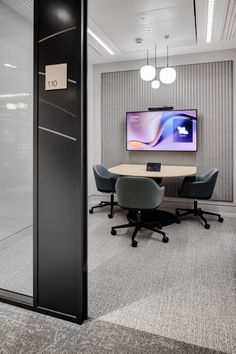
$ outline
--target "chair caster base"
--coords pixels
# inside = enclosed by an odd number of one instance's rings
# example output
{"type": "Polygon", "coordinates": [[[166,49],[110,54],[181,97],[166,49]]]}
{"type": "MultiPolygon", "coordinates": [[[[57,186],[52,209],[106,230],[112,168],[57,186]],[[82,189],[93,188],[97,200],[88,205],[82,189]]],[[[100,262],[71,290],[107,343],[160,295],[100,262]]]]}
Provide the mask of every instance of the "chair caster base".
{"type": "Polygon", "coordinates": [[[169,242],[169,238],[167,236],[163,236],[162,241],[164,243],[168,243],[169,242]]]}
{"type": "Polygon", "coordinates": [[[210,224],[205,224],[204,228],[206,229],[210,229],[210,224]]]}
{"type": "Polygon", "coordinates": [[[91,210],[90,208],[89,213],[92,214],[94,213],[92,208],[91,210]]]}
{"type": "Polygon", "coordinates": [[[112,228],[111,233],[112,235],[116,235],[117,233],[117,231],[113,229],[112,228]]]}
{"type": "Polygon", "coordinates": [[[137,247],[138,243],[135,239],[133,242],[132,240],[132,247],[137,247]]]}
{"type": "Polygon", "coordinates": [[[222,217],[219,217],[218,221],[222,223],[224,220],[222,217]]]}
{"type": "Polygon", "coordinates": [[[113,214],[108,214],[108,218],[111,218],[109,219],[113,218],[113,214]]]}

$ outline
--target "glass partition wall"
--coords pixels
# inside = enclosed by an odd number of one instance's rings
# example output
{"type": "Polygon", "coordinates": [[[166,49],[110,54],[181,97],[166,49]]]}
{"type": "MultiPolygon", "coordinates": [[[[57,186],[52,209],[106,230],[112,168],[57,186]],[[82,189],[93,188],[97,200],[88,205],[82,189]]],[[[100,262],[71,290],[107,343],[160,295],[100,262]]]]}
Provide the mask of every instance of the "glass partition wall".
{"type": "Polygon", "coordinates": [[[0,0],[0,271],[0,289],[33,296],[33,231],[32,224],[33,202],[33,85],[33,5],[31,1],[19,0],[0,0]]]}

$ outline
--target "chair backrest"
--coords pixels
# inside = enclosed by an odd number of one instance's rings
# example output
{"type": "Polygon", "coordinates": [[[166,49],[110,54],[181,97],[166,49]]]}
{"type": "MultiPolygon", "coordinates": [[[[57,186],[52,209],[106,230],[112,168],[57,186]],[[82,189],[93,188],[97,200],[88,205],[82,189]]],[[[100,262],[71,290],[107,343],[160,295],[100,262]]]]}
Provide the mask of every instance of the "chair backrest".
{"type": "Polygon", "coordinates": [[[118,176],[115,175],[109,172],[104,166],[100,164],[95,164],[97,165],[93,165],[93,169],[95,180],[96,186],[98,191],[104,192],[111,193],[115,192],[115,186],[118,176]]]}
{"type": "Polygon", "coordinates": [[[180,189],[179,194],[182,197],[194,198],[199,199],[209,199],[212,197],[217,179],[219,171],[218,169],[215,168],[211,169],[205,174],[196,176],[194,180],[192,180],[188,179],[188,177],[184,179],[184,183],[180,189]]]}
{"type": "Polygon", "coordinates": [[[219,172],[219,169],[216,168],[212,168],[204,174],[196,177],[196,181],[200,181],[204,183],[204,197],[207,198],[207,199],[212,197],[219,172]]]}
{"type": "Polygon", "coordinates": [[[160,187],[156,182],[149,178],[135,177],[121,177],[117,180],[116,187],[116,191],[117,195],[118,203],[122,208],[134,210],[153,210],[157,208],[161,203],[164,197],[164,187],[160,187]]]}

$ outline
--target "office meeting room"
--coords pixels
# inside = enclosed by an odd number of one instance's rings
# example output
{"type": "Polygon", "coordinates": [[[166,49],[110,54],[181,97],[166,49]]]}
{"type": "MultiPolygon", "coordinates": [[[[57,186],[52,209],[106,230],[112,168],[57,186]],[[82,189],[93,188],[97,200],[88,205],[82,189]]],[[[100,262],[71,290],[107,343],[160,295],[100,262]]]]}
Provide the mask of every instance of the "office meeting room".
{"type": "Polygon", "coordinates": [[[106,1],[90,0],[88,24],[88,172],[89,222],[88,246],[89,254],[89,315],[115,326],[122,326],[139,332],[189,344],[188,348],[179,352],[196,353],[198,347],[210,348],[215,352],[236,353],[236,305],[235,288],[236,244],[235,193],[235,111],[235,74],[233,68],[236,56],[235,45],[235,1],[106,1]]]}
{"type": "Polygon", "coordinates": [[[236,0],[0,0],[0,228],[0,354],[139,354],[236,354],[236,90],[236,0]]]}

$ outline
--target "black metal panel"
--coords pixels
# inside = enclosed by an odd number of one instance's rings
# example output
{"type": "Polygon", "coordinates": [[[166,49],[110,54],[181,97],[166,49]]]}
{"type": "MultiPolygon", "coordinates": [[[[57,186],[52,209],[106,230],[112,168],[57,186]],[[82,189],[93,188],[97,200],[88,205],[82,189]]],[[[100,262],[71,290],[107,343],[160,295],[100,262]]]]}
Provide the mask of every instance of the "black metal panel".
{"type": "Polygon", "coordinates": [[[39,277],[38,279],[40,306],[45,308],[49,308],[56,311],[69,314],[75,314],[75,291],[76,287],[75,280],[75,261],[74,257],[75,251],[75,236],[76,232],[75,228],[76,184],[76,142],[60,136],[44,131],[39,131],[39,148],[38,146],[39,169],[38,186],[39,190],[38,201],[38,231],[39,235],[38,244],[38,255],[39,259],[38,270],[39,277]]]}
{"type": "Polygon", "coordinates": [[[35,5],[36,14],[35,19],[35,38],[39,39],[35,52],[35,98],[37,109],[35,109],[35,162],[34,195],[36,200],[34,210],[34,223],[38,223],[34,228],[34,247],[35,251],[34,270],[35,281],[34,288],[35,310],[80,323],[87,318],[87,179],[86,163],[86,101],[87,89],[86,85],[87,47],[86,39],[87,35],[87,0],[38,0],[35,5]],[[45,65],[68,63],[68,89],[55,91],[45,91],[44,83],[45,65]]]}
{"type": "MultiPolygon", "coordinates": [[[[39,31],[39,39],[41,39],[51,35],[54,33],[65,30],[65,29],[80,25],[82,23],[78,23],[79,15],[78,11],[85,2],[82,0],[77,1],[69,0],[38,0],[39,6],[39,24],[40,22],[39,31]]],[[[80,43],[77,44],[80,45],[80,43]]]]}
{"type": "Polygon", "coordinates": [[[39,99],[39,125],[47,128],[52,129],[67,135],[73,136],[76,134],[77,124],[76,118],[77,118],[77,95],[76,84],[68,83],[68,90],[52,91],[44,91],[45,83],[45,78],[39,75],[39,90],[40,94],[39,99]]]}

